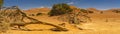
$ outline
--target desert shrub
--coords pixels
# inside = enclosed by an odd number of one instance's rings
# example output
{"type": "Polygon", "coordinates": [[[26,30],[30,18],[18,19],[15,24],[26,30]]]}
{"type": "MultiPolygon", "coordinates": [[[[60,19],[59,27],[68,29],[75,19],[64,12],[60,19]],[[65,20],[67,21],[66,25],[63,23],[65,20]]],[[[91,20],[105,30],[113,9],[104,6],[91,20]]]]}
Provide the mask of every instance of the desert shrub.
{"type": "Polygon", "coordinates": [[[87,11],[90,13],[95,13],[92,11],[87,11]]]}
{"type": "Polygon", "coordinates": [[[59,3],[61,4],[54,4],[51,11],[48,13],[50,16],[55,16],[65,14],[71,12],[73,10],[69,7],[70,6],[64,3],[59,3]]]}
{"type": "Polygon", "coordinates": [[[36,16],[33,14],[29,14],[29,16],[36,16]]]}
{"type": "Polygon", "coordinates": [[[103,14],[103,11],[99,12],[102,14],[103,14]]]}
{"type": "Polygon", "coordinates": [[[36,15],[32,14],[30,15],[34,16],[36,15]]]}
{"type": "Polygon", "coordinates": [[[37,13],[36,16],[42,15],[42,13],[37,13]]]}
{"type": "Polygon", "coordinates": [[[112,12],[119,13],[120,13],[120,10],[115,10],[112,12]]]}

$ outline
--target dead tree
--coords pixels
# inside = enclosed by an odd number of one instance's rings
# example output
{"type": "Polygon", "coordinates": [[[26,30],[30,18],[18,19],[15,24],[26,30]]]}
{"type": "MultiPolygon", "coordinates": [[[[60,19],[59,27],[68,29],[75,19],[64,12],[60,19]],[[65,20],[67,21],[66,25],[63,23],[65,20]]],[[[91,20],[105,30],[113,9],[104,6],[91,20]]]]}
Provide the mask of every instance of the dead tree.
{"type": "MultiPolygon", "coordinates": [[[[0,22],[9,24],[5,27],[9,27],[18,26],[18,29],[21,30],[29,30],[30,32],[30,29],[23,29],[20,27],[25,27],[26,25],[33,24],[41,24],[53,26],[60,30],[61,31],[67,31],[67,29],[57,25],[52,24],[45,22],[40,21],[36,19],[29,17],[16,6],[12,6],[14,7],[9,7],[5,9],[3,9],[0,11],[0,15],[1,19],[0,17],[0,22]],[[26,18],[30,20],[32,21],[27,23],[22,19],[25,19],[26,18]]],[[[4,24],[3,26],[5,26],[4,24]]],[[[1,24],[0,23],[0,25],[1,25],[1,24]]]]}
{"type": "Polygon", "coordinates": [[[62,15],[59,17],[58,18],[63,21],[69,22],[71,24],[79,24],[81,22],[85,22],[92,21],[90,17],[86,15],[90,14],[89,13],[86,9],[86,12],[80,11],[81,9],[76,8],[74,9],[73,10],[73,11],[69,13],[62,15]]]}
{"type": "Polygon", "coordinates": [[[78,26],[78,25],[83,22],[86,22],[91,21],[90,17],[86,15],[88,15],[88,11],[85,12],[87,13],[80,11],[82,9],[74,8],[72,12],[62,15],[59,17],[57,17],[63,21],[69,22],[71,24],[75,27],[81,30],[83,29],[78,26]]]}
{"type": "Polygon", "coordinates": [[[81,30],[82,30],[84,29],[80,28],[79,24],[82,22],[92,21],[91,20],[89,16],[87,16],[88,14],[88,10],[87,13],[85,13],[81,11],[78,10],[81,10],[77,8],[73,10],[73,13],[72,11],[69,15],[68,13],[69,23],[72,24],[73,24],[73,26],[81,30]],[[77,11],[76,12],[76,10],[77,10],[77,11]]]}

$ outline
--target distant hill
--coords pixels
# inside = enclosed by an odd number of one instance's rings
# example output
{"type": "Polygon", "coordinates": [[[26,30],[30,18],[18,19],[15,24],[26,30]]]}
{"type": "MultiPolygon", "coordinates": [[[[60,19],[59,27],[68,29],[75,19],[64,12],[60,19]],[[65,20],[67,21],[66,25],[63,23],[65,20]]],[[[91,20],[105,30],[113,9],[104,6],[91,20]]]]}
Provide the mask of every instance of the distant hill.
{"type": "Polygon", "coordinates": [[[50,8],[44,7],[42,8],[34,8],[26,10],[24,10],[25,13],[30,14],[42,13],[46,13],[45,14],[49,12],[50,10],[50,8]]]}
{"type": "Polygon", "coordinates": [[[113,12],[120,11],[120,9],[118,8],[111,8],[113,9],[104,10],[105,13],[113,12]]]}
{"type": "Polygon", "coordinates": [[[92,11],[95,13],[99,13],[101,11],[95,8],[87,8],[87,10],[92,11]]]}
{"type": "MultiPolygon", "coordinates": [[[[33,8],[26,10],[23,11],[28,14],[33,14],[42,13],[47,14],[51,9],[47,7],[43,7],[41,8],[33,8]]],[[[86,10],[91,11],[95,12],[93,13],[98,13],[102,12],[106,13],[113,12],[115,10],[120,10],[119,8],[115,8],[106,10],[99,10],[95,8],[86,8],[86,10]]],[[[70,6],[71,9],[74,9],[75,12],[79,12],[81,10],[79,9],[83,9],[81,8],[79,8],[75,6],[70,6]]]]}

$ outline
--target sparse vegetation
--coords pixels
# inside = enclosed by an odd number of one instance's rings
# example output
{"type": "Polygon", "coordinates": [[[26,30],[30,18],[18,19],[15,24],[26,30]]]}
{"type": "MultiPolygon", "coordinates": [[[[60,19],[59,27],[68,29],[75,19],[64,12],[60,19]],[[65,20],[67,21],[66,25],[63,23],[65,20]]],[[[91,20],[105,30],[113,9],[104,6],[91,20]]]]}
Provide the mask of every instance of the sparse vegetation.
{"type": "Polygon", "coordinates": [[[71,25],[73,26],[79,29],[79,30],[83,30],[83,29],[79,27],[81,26],[77,26],[82,22],[92,21],[91,20],[89,16],[88,17],[86,13],[88,13],[86,9],[85,11],[83,8],[82,12],[79,8],[75,8],[71,10],[73,10],[73,11],[64,15],[62,15],[59,17],[57,18],[60,19],[63,21],[67,21],[69,24],[73,24],[71,25]]]}
{"type": "Polygon", "coordinates": [[[112,12],[119,13],[120,13],[120,10],[115,10],[112,12]]]}
{"type": "Polygon", "coordinates": [[[72,9],[70,9],[69,5],[68,5],[64,3],[59,3],[61,4],[54,4],[51,11],[48,13],[50,16],[55,16],[64,14],[68,13],[72,11],[72,9]]]}
{"type": "Polygon", "coordinates": [[[35,14],[29,14],[29,16],[35,16],[35,14]]]}
{"type": "Polygon", "coordinates": [[[102,14],[103,14],[103,11],[99,12],[102,14]]]}
{"type": "Polygon", "coordinates": [[[42,13],[37,13],[36,16],[38,16],[42,15],[42,13]]]}
{"type": "Polygon", "coordinates": [[[87,11],[90,13],[95,13],[92,11],[87,11]]]}
{"type": "Polygon", "coordinates": [[[93,2],[86,0],[82,1],[74,0],[64,0],[66,1],[60,0],[62,1],[55,0],[51,1],[51,0],[49,1],[47,0],[40,2],[37,0],[32,0],[30,1],[26,0],[28,2],[26,3],[25,4],[25,0],[18,3],[16,3],[16,1],[9,0],[5,0],[5,3],[8,3],[3,6],[3,2],[4,4],[3,0],[0,0],[0,34],[120,34],[120,8],[117,7],[119,6],[114,6],[115,5],[119,5],[116,3],[120,3],[116,0],[113,1],[113,2],[109,0],[110,1],[106,3],[107,0],[106,1],[102,0],[103,2],[96,0],[97,1],[93,0],[91,1],[93,2]],[[3,7],[6,6],[10,6],[12,5],[20,5],[20,7],[16,6],[8,7],[3,7]],[[53,7],[52,8],[48,6],[51,6],[51,4],[54,4],[53,7]],[[20,8],[24,8],[22,11],[20,8]],[[58,3],[60,4],[55,4],[53,3],[58,3]],[[30,2],[35,2],[35,4],[33,3],[30,2]],[[30,5],[30,3],[32,4],[34,5],[30,5]],[[108,9],[110,10],[106,10],[106,8],[108,9]],[[82,9],[85,8],[86,8],[88,9],[82,9]],[[63,2],[65,3],[60,3],[62,2],[63,2]],[[39,6],[37,5],[38,3],[39,5],[39,6]],[[113,6],[109,6],[110,5],[111,5],[113,6]],[[81,7],[83,8],[79,8],[80,7],[81,7]],[[87,7],[92,7],[90,8],[87,7]],[[116,7],[118,8],[113,8],[116,7]],[[109,9],[112,8],[114,9],[109,9]],[[52,3],[49,3],[50,2],[52,3]],[[113,3],[110,3],[111,2],[113,3]],[[94,4],[91,4],[92,3],[94,4]],[[106,4],[103,4],[104,3],[106,4]],[[46,5],[47,4],[49,5],[46,5]],[[82,5],[79,5],[80,4],[82,5]],[[40,6],[42,7],[39,7],[40,6]],[[35,7],[37,8],[34,8],[35,7]],[[94,7],[96,8],[93,8],[94,7]],[[29,10],[26,10],[27,9],[29,10]],[[99,10],[100,9],[102,10],[99,10]]]}
{"type": "Polygon", "coordinates": [[[35,14],[29,14],[29,16],[38,16],[42,15],[42,13],[39,13],[35,14]]]}

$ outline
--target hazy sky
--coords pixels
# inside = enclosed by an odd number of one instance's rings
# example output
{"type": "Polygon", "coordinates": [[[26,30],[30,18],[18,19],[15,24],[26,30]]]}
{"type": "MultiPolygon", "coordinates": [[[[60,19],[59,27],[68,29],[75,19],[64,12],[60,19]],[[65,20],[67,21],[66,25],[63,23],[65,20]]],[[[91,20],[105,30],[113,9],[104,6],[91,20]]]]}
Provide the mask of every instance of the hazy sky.
{"type": "Polygon", "coordinates": [[[60,3],[65,3],[76,6],[82,8],[90,8],[91,7],[99,9],[105,9],[116,8],[120,8],[120,0],[5,0],[4,3],[5,3],[4,6],[13,6],[17,5],[18,6],[22,9],[34,8],[43,7],[52,7],[53,4],[60,3]]]}

